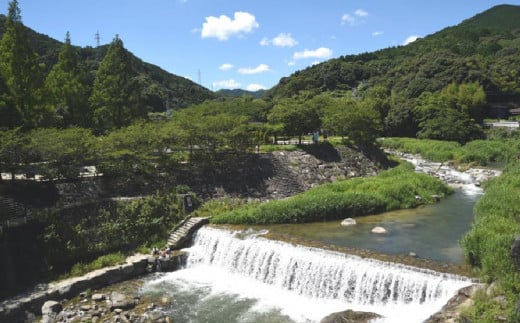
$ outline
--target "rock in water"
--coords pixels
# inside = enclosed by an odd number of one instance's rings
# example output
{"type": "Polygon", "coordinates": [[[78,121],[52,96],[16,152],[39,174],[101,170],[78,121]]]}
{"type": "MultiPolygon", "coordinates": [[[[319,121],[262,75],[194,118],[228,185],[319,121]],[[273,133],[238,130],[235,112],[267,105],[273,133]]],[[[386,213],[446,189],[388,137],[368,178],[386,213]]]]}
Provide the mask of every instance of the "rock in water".
{"type": "Polygon", "coordinates": [[[372,233],[379,234],[384,234],[388,231],[384,228],[379,226],[378,227],[374,227],[371,231],[372,233]]]}
{"type": "Polygon", "coordinates": [[[356,220],[352,218],[348,218],[344,219],[341,223],[342,226],[353,226],[357,224],[356,220]]]}
{"type": "Polygon", "coordinates": [[[321,320],[320,323],[367,323],[373,321],[374,319],[381,318],[381,316],[377,314],[369,312],[358,312],[350,310],[346,310],[348,311],[339,312],[331,314],[321,320]]]}

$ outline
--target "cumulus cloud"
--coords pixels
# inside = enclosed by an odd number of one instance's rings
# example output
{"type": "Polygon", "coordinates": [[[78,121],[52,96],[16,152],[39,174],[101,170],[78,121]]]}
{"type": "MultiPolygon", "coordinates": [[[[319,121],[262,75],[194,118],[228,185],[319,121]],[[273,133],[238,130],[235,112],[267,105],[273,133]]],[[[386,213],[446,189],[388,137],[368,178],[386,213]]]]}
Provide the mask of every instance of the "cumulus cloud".
{"type": "Polygon", "coordinates": [[[420,38],[420,36],[414,35],[409,35],[411,36],[407,37],[403,43],[403,45],[407,45],[415,41],[420,38]]]}
{"type": "Polygon", "coordinates": [[[265,37],[260,41],[260,45],[265,46],[274,45],[272,46],[283,47],[293,47],[297,45],[298,43],[292,36],[290,33],[281,33],[275,37],[271,39],[265,37]]]}
{"type": "Polygon", "coordinates": [[[269,46],[270,44],[270,40],[266,37],[265,37],[260,41],[260,45],[263,46],[269,46]]]}
{"type": "Polygon", "coordinates": [[[318,58],[322,59],[331,57],[333,53],[331,49],[325,47],[321,47],[315,50],[310,50],[306,49],[303,51],[294,53],[293,55],[293,59],[299,60],[297,59],[314,58],[318,58]]]}
{"type": "Polygon", "coordinates": [[[297,45],[298,43],[291,35],[290,33],[280,33],[278,36],[272,39],[272,43],[274,46],[281,47],[292,47],[297,45]]]}
{"type": "Polygon", "coordinates": [[[219,70],[225,71],[229,71],[230,70],[234,67],[233,65],[228,63],[225,63],[219,66],[219,70]]]}
{"type": "Polygon", "coordinates": [[[366,10],[361,9],[357,9],[354,13],[356,16],[360,17],[364,17],[368,16],[368,12],[364,11],[366,10]]]}
{"type": "Polygon", "coordinates": [[[341,18],[341,24],[347,24],[352,26],[359,22],[357,21],[364,22],[363,18],[369,16],[368,12],[362,9],[358,9],[352,14],[345,13],[341,18]]]}
{"type": "Polygon", "coordinates": [[[234,13],[233,19],[225,15],[218,17],[210,16],[205,18],[206,21],[202,24],[201,37],[204,38],[216,38],[222,41],[227,40],[232,36],[239,36],[253,31],[254,29],[260,27],[254,15],[246,12],[239,12],[234,13]]]}
{"type": "Polygon", "coordinates": [[[257,74],[266,72],[271,70],[267,64],[261,64],[256,67],[252,68],[241,68],[237,71],[241,74],[257,74]]]}
{"type": "Polygon", "coordinates": [[[238,88],[242,85],[234,80],[235,79],[231,79],[229,80],[223,80],[215,82],[212,83],[213,87],[217,88],[234,89],[238,88]]]}
{"type": "Polygon", "coordinates": [[[381,31],[376,31],[372,33],[373,34],[371,35],[376,37],[381,35],[384,33],[381,31]]]}
{"type": "Polygon", "coordinates": [[[341,19],[341,23],[344,24],[354,25],[355,21],[356,21],[355,17],[354,17],[349,14],[344,14],[341,19]]]}
{"type": "Polygon", "coordinates": [[[247,86],[247,90],[250,91],[254,92],[259,90],[263,90],[267,89],[266,87],[260,84],[256,84],[252,83],[254,84],[250,84],[247,86]]]}

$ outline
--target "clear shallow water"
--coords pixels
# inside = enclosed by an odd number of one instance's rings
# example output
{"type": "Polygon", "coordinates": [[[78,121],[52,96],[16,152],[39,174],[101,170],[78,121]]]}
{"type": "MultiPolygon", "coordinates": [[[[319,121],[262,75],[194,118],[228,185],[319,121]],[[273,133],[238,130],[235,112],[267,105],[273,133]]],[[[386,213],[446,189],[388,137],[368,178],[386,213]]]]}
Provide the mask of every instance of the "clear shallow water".
{"type": "Polygon", "coordinates": [[[435,204],[416,209],[394,211],[381,214],[356,218],[357,225],[348,227],[341,226],[339,221],[299,224],[260,226],[254,228],[266,229],[275,233],[282,233],[330,244],[368,249],[390,254],[406,254],[413,251],[420,257],[455,264],[463,264],[463,256],[459,241],[470,228],[473,220],[473,208],[481,195],[479,190],[464,190],[458,187],[453,194],[435,204]],[[370,231],[377,226],[381,226],[387,230],[386,234],[374,234],[370,231]]]}

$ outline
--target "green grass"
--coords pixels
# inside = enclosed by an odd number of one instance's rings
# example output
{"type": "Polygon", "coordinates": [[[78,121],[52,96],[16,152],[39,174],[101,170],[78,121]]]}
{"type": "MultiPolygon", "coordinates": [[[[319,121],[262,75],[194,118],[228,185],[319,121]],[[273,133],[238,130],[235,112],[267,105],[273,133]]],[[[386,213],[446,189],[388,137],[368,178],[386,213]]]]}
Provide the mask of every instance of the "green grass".
{"type": "Polygon", "coordinates": [[[283,200],[277,200],[259,204],[245,205],[226,212],[213,214],[212,223],[229,224],[263,224],[286,223],[298,223],[330,220],[379,213],[391,210],[416,207],[421,204],[434,202],[434,195],[444,196],[452,191],[440,181],[426,175],[415,173],[411,164],[402,164],[395,168],[384,172],[377,176],[368,178],[359,178],[321,185],[306,192],[283,200]],[[416,196],[422,197],[418,200],[416,196]]]}
{"type": "Polygon", "coordinates": [[[105,267],[112,266],[124,263],[127,256],[120,252],[116,252],[118,253],[113,253],[105,255],[99,257],[93,261],[88,263],[78,263],[74,265],[69,272],[59,277],[62,278],[61,279],[83,275],[94,270],[100,269],[105,267]]]}
{"type": "Polygon", "coordinates": [[[514,159],[520,150],[520,139],[481,140],[477,140],[469,142],[463,146],[455,142],[407,138],[384,138],[379,141],[382,147],[420,155],[426,159],[439,162],[452,161],[459,164],[464,163],[470,163],[480,165],[486,165],[490,162],[502,162],[506,163],[514,159]]]}
{"type": "Polygon", "coordinates": [[[508,318],[508,322],[518,322],[520,318],[516,310],[516,304],[520,290],[520,271],[513,263],[510,256],[510,247],[515,237],[520,234],[520,161],[514,161],[505,168],[503,175],[487,183],[485,194],[478,202],[475,208],[475,220],[471,230],[464,236],[461,242],[467,261],[473,266],[480,275],[482,281],[489,283],[497,281],[499,292],[492,295],[482,295],[478,298],[474,306],[464,314],[473,321],[478,321],[483,318],[491,320],[498,313],[508,318]],[[504,295],[507,300],[505,306],[499,306],[494,298],[498,295],[504,295]]]}

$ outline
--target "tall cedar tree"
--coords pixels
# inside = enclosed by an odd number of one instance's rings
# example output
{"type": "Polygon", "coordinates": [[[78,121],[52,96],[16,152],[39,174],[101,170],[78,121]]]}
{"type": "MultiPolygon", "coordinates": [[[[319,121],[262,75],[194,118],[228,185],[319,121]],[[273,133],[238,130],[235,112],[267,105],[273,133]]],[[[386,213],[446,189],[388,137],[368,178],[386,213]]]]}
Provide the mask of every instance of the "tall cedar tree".
{"type": "Polygon", "coordinates": [[[87,94],[88,90],[86,84],[86,75],[79,67],[77,50],[71,45],[70,34],[67,32],[65,41],[61,49],[58,60],[46,78],[45,85],[48,95],[48,101],[51,106],[57,113],[60,123],[64,126],[73,125],[90,126],[90,117],[87,112],[88,107],[86,103],[88,98],[87,94]]]}
{"type": "Polygon", "coordinates": [[[139,103],[136,82],[132,79],[133,73],[129,55],[124,48],[122,40],[116,35],[109,47],[105,56],[99,66],[94,83],[93,90],[90,100],[91,109],[93,110],[93,117],[95,125],[98,131],[103,131],[128,125],[136,118],[142,117],[146,115],[145,109],[141,107],[139,103]]]}
{"type": "Polygon", "coordinates": [[[24,27],[21,20],[21,14],[17,0],[9,2],[8,14],[5,24],[5,32],[0,42],[0,74],[7,87],[6,100],[10,105],[6,107],[8,119],[11,119],[12,124],[4,125],[10,127],[22,125],[26,128],[30,128],[39,125],[44,125],[51,117],[51,113],[37,106],[37,100],[42,81],[42,74],[39,66],[37,62],[37,56],[31,47],[24,27]]]}

